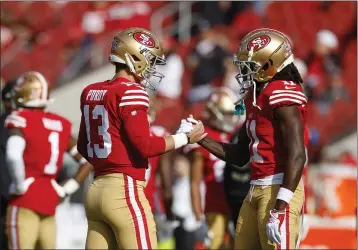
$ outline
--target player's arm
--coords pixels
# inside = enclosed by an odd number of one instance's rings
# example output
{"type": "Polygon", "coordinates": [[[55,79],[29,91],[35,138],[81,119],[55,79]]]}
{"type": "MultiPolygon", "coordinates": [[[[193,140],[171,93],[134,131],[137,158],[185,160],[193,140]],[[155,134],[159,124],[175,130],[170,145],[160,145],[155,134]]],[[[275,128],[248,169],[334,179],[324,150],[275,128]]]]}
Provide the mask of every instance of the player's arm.
{"type": "Polygon", "coordinates": [[[202,153],[198,150],[195,150],[190,153],[190,160],[191,164],[190,173],[191,197],[191,200],[194,213],[197,221],[200,221],[201,219],[202,212],[201,195],[200,185],[203,177],[203,171],[204,161],[202,153]]]}
{"type": "Polygon", "coordinates": [[[6,149],[6,158],[12,180],[15,185],[15,193],[23,193],[24,189],[25,189],[24,185],[25,177],[25,165],[23,155],[26,145],[26,141],[23,134],[19,128],[14,127],[9,129],[9,138],[7,142],[6,149]]]}
{"type": "Polygon", "coordinates": [[[287,160],[282,187],[279,192],[276,203],[275,209],[280,210],[284,210],[286,206],[290,199],[291,198],[287,199],[287,195],[292,198],[293,194],[297,187],[300,181],[306,158],[304,143],[304,127],[300,116],[300,112],[296,105],[286,106],[279,107],[274,110],[274,118],[279,121],[280,130],[282,134],[282,138],[287,149],[287,160]],[[287,204],[284,200],[288,201],[287,204]]]}
{"type": "Polygon", "coordinates": [[[234,144],[230,143],[225,143],[219,142],[207,136],[202,140],[198,143],[206,149],[211,153],[222,160],[231,164],[234,164],[238,166],[244,166],[249,160],[249,148],[248,146],[250,141],[247,135],[246,130],[246,121],[241,127],[239,131],[238,138],[238,142],[234,144]]]}
{"type": "Polygon", "coordinates": [[[83,119],[83,117],[81,120],[80,127],[78,135],[77,145],[77,149],[78,153],[82,155],[84,158],[88,160],[87,149],[86,147],[87,143],[87,139],[85,123],[83,119]]]}
{"type": "MultiPolygon", "coordinates": [[[[88,141],[87,140],[87,135],[85,122],[83,113],[82,108],[81,108],[81,119],[79,131],[78,136],[77,145],[77,149],[80,154],[87,160],[88,160],[87,145],[88,141]]],[[[84,90],[81,95],[81,107],[82,107],[82,100],[85,90],[84,90]]]]}
{"type": "Polygon", "coordinates": [[[93,166],[89,163],[87,161],[77,150],[77,141],[73,138],[71,137],[68,144],[67,149],[67,151],[71,156],[74,160],[80,164],[80,166],[77,172],[73,178],[71,178],[64,183],[62,188],[57,185],[55,184],[57,183],[52,183],[59,194],[61,196],[71,195],[76,192],[79,188],[81,183],[83,183],[89,174],[93,169],[93,166]]]}
{"type": "MultiPolygon", "coordinates": [[[[161,137],[155,136],[151,136],[149,130],[149,124],[146,109],[134,109],[126,111],[126,109],[122,114],[122,122],[128,137],[131,143],[141,155],[145,158],[156,156],[173,150],[181,147],[189,143],[189,137],[184,133],[183,133],[161,137]]],[[[190,136],[190,143],[195,143],[200,140],[204,130],[202,123],[195,125],[193,130],[191,133],[196,136],[190,136]]]]}
{"type": "Polygon", "coordinates": [[[171,210],[173,198],[172,193],[172,170],[171,165],[172,153],[161,155],[159,165],[159,170],[161,181],[162,190],[163,194],[163,198],[167,219],[172,219],[172,215],[171,210]]]}

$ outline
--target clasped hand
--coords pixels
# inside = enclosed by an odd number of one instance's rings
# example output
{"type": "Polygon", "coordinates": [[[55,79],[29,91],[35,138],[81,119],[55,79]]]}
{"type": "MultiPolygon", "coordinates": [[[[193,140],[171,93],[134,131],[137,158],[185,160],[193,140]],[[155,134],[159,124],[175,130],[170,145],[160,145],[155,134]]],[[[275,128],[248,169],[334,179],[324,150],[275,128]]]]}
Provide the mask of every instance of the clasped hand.
{"type": "Polygon", "coordinates": [[[176,134],[183,133],[187,134],[189,140],[188,143],[193,144],[198,142],[202,140],[208,134],[205,131],[203,123],[200,121],[195,120],[191,114],[188,118],[184,119],[181,120],[181,123],[179,128],[176,133],[176,134]]]}

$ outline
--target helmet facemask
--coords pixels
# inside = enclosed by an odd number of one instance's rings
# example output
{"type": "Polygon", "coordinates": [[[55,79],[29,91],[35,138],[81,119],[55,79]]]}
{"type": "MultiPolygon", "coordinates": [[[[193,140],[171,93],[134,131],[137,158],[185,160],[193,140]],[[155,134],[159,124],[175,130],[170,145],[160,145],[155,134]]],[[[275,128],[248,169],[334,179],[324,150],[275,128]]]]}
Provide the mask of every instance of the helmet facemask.
{"type": "Polygon", "coordinates": [[[148,51],[145,47],[141,52],[141,53],[144,57],[146,61],[146,66],[144,70],[142,71],[140,75],[141,75],[143,79],[141,83],[143,84],[145,88],[148,88],[152,90],[156,90],[164,77],[166,77],[164,75],[156,71],[156,65],[165,65],[166,63],[164,56],[162,57],[157,56],[149,50],[148,51]]]}

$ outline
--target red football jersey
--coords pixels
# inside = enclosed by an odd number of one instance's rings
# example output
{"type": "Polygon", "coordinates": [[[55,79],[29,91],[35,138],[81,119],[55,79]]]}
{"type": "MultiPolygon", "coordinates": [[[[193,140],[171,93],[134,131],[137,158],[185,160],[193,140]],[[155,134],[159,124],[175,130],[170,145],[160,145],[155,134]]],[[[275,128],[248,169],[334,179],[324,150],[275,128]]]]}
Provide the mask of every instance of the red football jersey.
{"type": "MultiPolygon", "coordinates": [[[[214,213],[218,213],[229,214],[229,208],[226,200],[226,196],[224,190],[224,170],[226,163],[218,158],[202,147],[197,144],[192,145],[188,145],[185,149],[186,151],[199,150],[202,154],[204,158],[204,179],[206,187],[205,204],[205,213],[213,212],[214,213]]],[[[220,131],[212,127],[206,126],[204,131],[209,134],[207,135],[217,141],[228,143],[230,140],[232,134],[220,131]]]]}
{"type": "MultiPolygon", "coordinates": [[[[154,195],[157,190],[156,187],[156,177],[159,165],[160,160],[160,156],[154,156],[156,157],[151,157],[149,160],[149,167],[146,171],[145,176],[146,182],[146,186],[144,190],[146,197],[149,202],[153,212],[155,211],[155,208],[154,195]]],[[[165,136],[169,135],[169,133],[164,127],[155,125],[150,127],[150,131],[152,135],[159,136],[165,136]]]]}
{"type": "Polygon", "coordinates": [[[249,145],[250,150],[251,184],[258,184],[266,185],[277,184],[282,184],[285,165],[287,162],[287,150],[283,142],[278,122],[273,118],[273,112],[275,108],[282,106],[296,105],[299,109],[302,121],[304,125],[304,142],[306,147],[308,143],[308,131],[306,125],[307,99],[302,90],[300,85],[290,81],[275,81],[268,84],[257,97],[257,104],[262,110],[253,106],[253,96],[252,92],[248,93],[247,99],[244,101],[247,108],[246,115],[246,127],[247,133],[251,141],[249,145]]]}
{"type": "Polygon", "coordinates": [[[30,186],[25,194],[11,197],[10,205],[27,208],[39,213],[47,215],[54,215],[59,199],[57,194],[50,183],[51,179],[56,179],[58,173],[62,167],[63,155],[67,149],[71,136],[71,123],[66,119],[56,114],[35,109],[20,109],[11,113],[6,120],[6,126],[9,128],[18,128],[22,131],[26,144],[23,156],[26,178],[34,177],[35,181],[30,186]]]}
{"type": "Polygon", "coordinates": [[[163,137],[150,136],[147,112],[149,104],[148,94],[143,87],[124,78],[118,78],[114,80],[96,83],[87,86],[83,91],[81,97],[81,111],[82,113],[78,144],[78,151],[94,166],[95,176],[104,175],[114,173],[124,173],[138,180],[145,181],[145,170],[148,166],[148,158],[163,153],[165,149],[165,141],[163,137]]]}

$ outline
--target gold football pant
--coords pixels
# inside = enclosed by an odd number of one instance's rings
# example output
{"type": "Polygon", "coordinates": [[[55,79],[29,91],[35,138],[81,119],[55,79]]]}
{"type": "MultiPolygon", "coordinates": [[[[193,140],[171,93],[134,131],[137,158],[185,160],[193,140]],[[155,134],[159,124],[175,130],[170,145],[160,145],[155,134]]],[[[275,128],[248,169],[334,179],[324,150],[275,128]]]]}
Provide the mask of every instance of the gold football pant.
{"type": "Polygon", "coordinates": [[[228,219],[226,215],[218,213],[207,213],[206,215],[206,219],[208,224],[209,230],[209,232],[211,232],[213,237],[212,237],[209,249],[220,249],[224,243],[225,235],[228,223],[228,219]]]}
{"type": "Polygon", "coordinates": [[[145,182],[135,180],[129,176],[120,173],[116,173],[97,177],[90,186],[87,195],[85,206],[88,223],[88,230],[86,244],[86,249],[157,249],[156,228],[152,212],[144,193],[145,182]]]}
{"type": "Polygon", "coordinates": [[[55,220],[54,216],[50,216],[39,214],[29,209],[24,208],[15,206],[9,206],[7,213],[7,232],[9,245],[9,249],[33,249],[37,248],[44,249],[56,249],[56,227],[55,220]]]}
{"type": "Polygon", "coordinates": [[[296,249],[296,246],[300,230],[300,224],[301,212],[304,200],[304,192],[302,180],[298,186],[290,203],[287,208],[285,219],[280,229],[281,233],[281,244],[277,245],[268,240],[266,233],[266,224],[269,218],[269,210],[273,209],[280,186],[281,185],[260,186],[256,185],[252,185],[250,191],[245,199],[238,218],[235,239],[235,249],[266,249],[296,249]]]}

